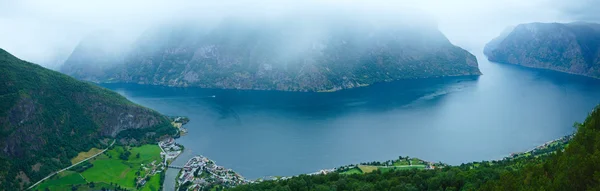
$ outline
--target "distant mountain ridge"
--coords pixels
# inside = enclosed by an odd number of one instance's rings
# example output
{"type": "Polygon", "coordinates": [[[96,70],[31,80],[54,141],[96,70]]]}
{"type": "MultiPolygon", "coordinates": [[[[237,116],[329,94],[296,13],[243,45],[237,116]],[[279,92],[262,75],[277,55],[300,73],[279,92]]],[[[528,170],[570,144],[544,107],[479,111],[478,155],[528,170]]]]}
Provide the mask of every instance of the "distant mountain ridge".
{"type": "Polygon", "coordinates": [[[90,83],[80,81],[68,76],[19,59],[0,48],[0,183],[0,190],[21,190],[57,170],[71,165],[70,159],[76,156],[79,152],[86,151],[93,147],[100,148],[106,147],[111,139],[120,139],[117,143],[133,143],[155,140],[164,135],[173,135],[177,131],[172,127],[168,118],[150,109],[135,104],[116,93],[90,83]]]}
{"type": "Polygon", "coordinates": [[[96,55],[85,55],[79,54],[88,42],[82,41],[60,71],[80,79],[98,82],[119,82],[175,86],[193,86],[209,88],[300,91],[331,91],[369,85],[375,83],[403,79],[426,78],[449,76],[480,75],[476,58],[468,52],[451,44],[445,36],[433,25],[406,26],[401,23],[379,25],[357,18],[349,17],[329,20],[318,20],[287,22],[283,20],[273,20],[261,22],[247,22],[234,19],[227,19],[213,26],[206,27],[191,23],[180,23],[161,26],[148,30],[132,45],[130,51],[117,58],[115,67],[93,72],[85,69],[73,70],[73,68],[94,68],[95,58],[107,58],[103,51],[96,51],[96,55]]]}
{"type": "Polygon", "coordinates": [[[502,63],[513,64],[536,68],[540,68],[553,70],[596,78],[600,78],[600,24],[592,23],[577,22],[573,23],[538,23],[522,24],[515,27],[511,32],[500,36],[486,45],[484,52],[490,61],[502,63]]]}

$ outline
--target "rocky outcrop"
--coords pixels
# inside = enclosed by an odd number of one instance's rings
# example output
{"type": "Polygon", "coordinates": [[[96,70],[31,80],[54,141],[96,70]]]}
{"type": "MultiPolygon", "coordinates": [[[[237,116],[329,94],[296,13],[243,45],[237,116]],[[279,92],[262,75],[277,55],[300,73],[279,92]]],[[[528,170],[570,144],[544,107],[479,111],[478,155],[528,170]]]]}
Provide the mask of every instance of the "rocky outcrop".
{"type": "Polygon", "coordinates": [[[74,72],[68,69],[84,65],[87,59],[74,52],[65,64],[62,71],[78,78],[100,82],[119,82],[175,86],[193,86],[209,88],[272,90],[295,91],[323,91],[353,88],[381,82],[412,78],[426,78],[447,76],[480,75],[476,59],[472,54],[451,44],[446,38],[434,25],[424,24],[419,25],[398,23],[382,25],[372,21],[349,16],[335,19],[307,18],[308,22],[288,22],[284,19],[259,22],[250,22],[228,19],[214,26],[206,27],[188,23],[181,23],[161,26],[150,29],[133,44],[130,51],[116,63],[124,63],[104,70],[99,74],[91,72],[84,73],[74,72]]]}
{"type": "Polygon", "coordinates": [[[490,61],[502,63],[521,65],[528,67],[548,69],[574,74],[582,75],[596,78],[600,78],[600,25],[592,23],[583,23],[579,22],[566,24],[556,23],[541,23],[521,24],[514,28],[508,35],[497,38],[487,44],[484,52],[490,61]]]}
{"type": "Polygon", "coordinates": [[[101,139],[111,139],[116,138],[125,131],[144,130],[142,134],[153,131],[164,133],[159,135],[152,135],[140,138],[136,137],[140,141],[146,141],[155,139],[167,132],[176,133],[168,118],[152,110],[132,103],[116,93],[89,83],[79,81],[70,77],[21,60],[0,49],[0,176],[2,180],[0,184],[0,190],[17,190],[24,189],[27,183],[17,181],[16,177],[22,174],[33,182],[37,181],[54,171],[70,165],[70,159],[76,156],[78,152],[86,151],[93,147],[101,148],[106,146],[101,139]]]}

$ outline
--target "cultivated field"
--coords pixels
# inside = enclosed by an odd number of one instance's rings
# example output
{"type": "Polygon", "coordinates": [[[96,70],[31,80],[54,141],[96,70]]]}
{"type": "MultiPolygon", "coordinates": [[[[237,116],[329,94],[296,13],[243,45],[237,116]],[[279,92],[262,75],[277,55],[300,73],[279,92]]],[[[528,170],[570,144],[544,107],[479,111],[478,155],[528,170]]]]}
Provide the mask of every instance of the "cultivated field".
{"type": "MultiPolygon", "coordinates": [[[[157,163],[161,163],[160,148],[156,145],[144,145],[140,147],[125,148],[121,146],[117,146],[94,158],[88,161],[94,166],[77,173],[77,166],[43,182],[33,190],[44,190],[47,188],[51,190],[72,190],[74,186],[78,190],[99,190],[102,188],[114,188],[119,187],[131,190],[135,190],[154,191],[160,189],[160,174],[153,175],[148,182],[141,188],[136,188],[135,178],[138,177],[137,172],[143,177],[146,172],[142,168],[142,164],[147,165],[153,162],[157,163]],[[128,157],[121,157],[127,151],[130,153],[128,157]],[[125,160],[122,158],[128,158],[125,160]]],[[[93,156],[89,153],[97,152],[93,149],[89,151],[81,153],[71,161],[84,160],[86,155],[93,156]]]]}

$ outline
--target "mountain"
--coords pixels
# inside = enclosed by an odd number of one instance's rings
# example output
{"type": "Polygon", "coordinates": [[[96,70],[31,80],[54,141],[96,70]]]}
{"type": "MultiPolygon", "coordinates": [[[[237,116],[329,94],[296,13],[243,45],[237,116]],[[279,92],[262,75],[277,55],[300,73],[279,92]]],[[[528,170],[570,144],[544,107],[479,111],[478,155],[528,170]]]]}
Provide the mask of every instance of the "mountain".
{"type": "Polygon", "coordinates": [[[109,31],[99,31],[91,34],[82,40],[64,62],[59,71],[81,79],[86,79],[86,76],[99,76],[106,75],[105,70],[113,67],[119,64],[121,64],[126,52],[128,52],[131,42],[117,34],[109,31]]]}
{"type": "Polygon", "coordinates": [[[512,31],[513,31],[515,27],[513,26],[511,26],[504,29],[499,36],[493,39],[488,43],[486,45],[484,48],[484,54],[486,55],[491,54],[492,51],[498,48],[498,47],[508,35],[510,35],[512,31]]]}
{"type": "MultiPolygon", "coordinates": [[[[489,161],[475,162],[453,166],[447,166],[436,164],[436,168],[423,169],[411,168],[398,169],[394,170],[386,166],[368,173],[362,173],[357,168],[354,173],[336,172],[314,175],[302,175],[274,181],[265,181],[236,187],[230,190],[239,191],[280,190],[415,190],[552,190],[596,190],[600,188],[600,180],[598,176],[600,169],[600,106],[597,106],[588,116],[583,123],[574,125],[578,129],[572,137],[568,136],[548,144],[543,145],[529,152],[513,156],[497,161],[489,161]]],[[[380,166],[386,163],[376,164],[380,166]]]]}
{"type": "Polygon", "coordinates": [[[86,68],[104,57],[106,51],[96,51],[91,55],[82,53],[86,46],[95,47],[92,41],[82,41],[60,70],[79,79],[100,82],[119,82],[187,87],[192,86],[208,88],[301,91],[334,91],[401,79],[428,78],[448,76],[481,75],[475,56],[451,43],[433,24],[416,24],[403,21],[375,21],[350,15],[344,17],[326,18],[305,18],[291,22],[285,18],[254,21],[231,18],[207,26],[192,22],[177,22],[159,26],[149,29],[132,44],[129,52],[112,63],[120,63],[100,71],[94,70],[80,70],[72,68],[86,68]]]}
{"type": "Polygon", "coordinates": [[[70,159],[76,156],[79,152],[87,151],[93,147],[104,148],[115,138],[119,139],[117,143],[130,144],[155,140],[161,136],[176,133],[168,118],[150,109],[142,107],[133,103],[116,93],[90,83],[80,81],[68,76],[19,59],[0,48],[0,183],[0,190],[20,190],[37,181],[57,170],[71,165],[70,159]]]}
{"type": "Polygon", "coordinates": [[[517,26],[509,33],[496,38],[486,45],[484,52],[490,61],[502,63],[521,65],[527,67],[547,69],[596,78],[600,78],[600,24],[590,23],[577,22],[568,24],[556,23],[538,23],[522,24],[517,26]]]}

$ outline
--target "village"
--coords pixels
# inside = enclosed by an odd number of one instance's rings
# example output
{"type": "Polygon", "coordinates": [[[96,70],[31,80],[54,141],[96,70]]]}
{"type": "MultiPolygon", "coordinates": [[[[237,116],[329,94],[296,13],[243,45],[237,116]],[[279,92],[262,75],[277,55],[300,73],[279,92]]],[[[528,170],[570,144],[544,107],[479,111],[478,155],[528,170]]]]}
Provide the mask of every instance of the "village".
{"type": "Polygon", "coordinates": [[[163,162],[165,166],[169,166],[167,165],[176,158],[182,153],[184,148],[183,145],[177,144],[173,138],[170,138],[165,140],[158,143],[158,144],[162,151],[161,154],[162,159],[163,157],[163,162]]]}
{"type": "Polygon", "coordinates": [[[148,164],[141,164],[140,170],[135,173],[137,177],[136,177],[135,181],[137,187],[141,187],[145,185],[150,178],[151,177],[164,171],[168,168],[168,164],[178,156],[182,153],[184,147],[176,143],[173,138],[170,138],[159,142],[158,145],[160,147],[161,151],[160,155],[163,161],[160,162],[155,160],[148,164]]]}
{"type": "Polygon", "coordinates": [[[136,183],[136,187],[140,188],[141,187],[143,186],[149,181],[150,177],[155,176],[153,175],[159,174],[163,171],[166,170],[165,166],[163,163],[157,162],[157,160],[153,161],[149,164],[141,164],[140,170],[135,173],[137,177],[136,177],[135,181],[136,183]]]}
{"type": "Polygon", "coordinates": [[[216,165],[214,161],[202,156],[196,156],[192,158],[183,166],[177,179],[178,190],[201,190],[216,187],[224,187],[228,188],[243,184],[250,183],[245,178],[230,169],[225,169],[224,167],[216,165]]]}
{"type": "MultiPolygon", "coordinates": [[[[144,186],[148,182],[151,177],[164,171],[168,168],[169,163],[179,156],[183,151],[184,148],[183,145],[177,144],[173,138],[169,138],[159,142],[158,145],[161,150],[160,155],[163,161],[159,162],[155,160],[148,164],[142,164],[139,170],[134,174],[138,177],[135,178],[136,186],[137,188],[144,186]]],[[[189,119],[185,117],[171,117],[172,122],[171,122],[174,127],[178,129],[179,136],[188,132],[182,126],[189,122],[189,119]]]]}
{"type": "Polygon", "coordinates": [[[554,140],[549,141],[530,150],[523,152],[515,153],[511,153],[510,156],[503,158],[506,160],[510,160],[524,157],[537,156],[546,155],[554,152],[559,149],[563,150],[569,142],[573,139],[574,135],[575,134],[571,134],[571,135],[564,136],[554,140]]]}

